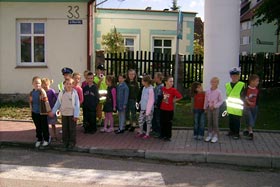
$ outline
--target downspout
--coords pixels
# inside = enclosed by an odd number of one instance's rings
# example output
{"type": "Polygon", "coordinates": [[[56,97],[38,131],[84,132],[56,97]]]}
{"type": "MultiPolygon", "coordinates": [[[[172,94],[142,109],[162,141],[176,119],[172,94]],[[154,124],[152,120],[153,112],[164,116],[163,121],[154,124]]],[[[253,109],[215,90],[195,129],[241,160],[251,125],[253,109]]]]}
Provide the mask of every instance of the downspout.
{"type": "Polygon", "coordinates": [[[91,66],[92,52],[92,37],[93,31],[92,33],[93,23],[93,3],[96,1],[94,0],[90,0],[87,5],[87,70],[91,70],[91,66]]]}

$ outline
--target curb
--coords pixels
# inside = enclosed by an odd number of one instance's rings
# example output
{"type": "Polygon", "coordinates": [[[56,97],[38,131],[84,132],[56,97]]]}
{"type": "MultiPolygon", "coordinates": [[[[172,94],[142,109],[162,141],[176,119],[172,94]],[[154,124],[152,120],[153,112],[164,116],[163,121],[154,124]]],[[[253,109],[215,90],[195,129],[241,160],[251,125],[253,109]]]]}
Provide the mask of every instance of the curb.
{"type": "MultiPolygon", "coordinates": [[[[32,120],[28,120],[12,119],[0,119],[0,121],[18,122],[22,122],[33,123],[33,121],[32,120]]],[[[280,133],[280,130],[274,130],[258,129],[254,129],[255,132],[271,133],[280,133]]],[[[173,126],[172,129],[175,130],[193,130],[193,127],[187,127],[173,126]]],[[[228,128],[219,128],[219,131],[228,131],[228,128]]],[[[57,123],[58,125],[62,125],[61,123],[57,123]]],[[[205,131],[206,130],[209,128],[205,127],[205,131]]]]}
{"type": "MultiPolygon", "coordinates": [[[[127,157],[141,158],[149,160],[157,160],[173,162],[183,162],[204,163],[225,164],[241,166],[258,167],[271,168],[280,169],[280,156],[276,155],[267,154],[259,155],[247,154],[225,153],[199,152],[176,152],[168,151],[170,152],[162,151],[147,150],[125,149],[114,149],[95,147],[87,147],[77,146],[72,150],[66,152],[77,152],[93,154],[110,156],[127,157]]],[[[19,147],[34,148],[34,143],[18,142],[14,142],[0,141],[0,147],[5,146],[19,147]]],[[[60,145],[53,145],[53,144],[45,148],[39,148],[39,150],[55,150],[63,152],[67,151],[60,145]]]]}

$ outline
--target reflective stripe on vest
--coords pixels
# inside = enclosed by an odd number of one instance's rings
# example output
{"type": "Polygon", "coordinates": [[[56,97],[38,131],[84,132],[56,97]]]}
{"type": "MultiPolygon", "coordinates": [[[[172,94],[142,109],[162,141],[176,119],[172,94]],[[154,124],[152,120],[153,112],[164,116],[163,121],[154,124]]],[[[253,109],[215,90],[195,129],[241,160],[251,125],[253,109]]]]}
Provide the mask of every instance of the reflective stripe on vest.
{"type": "MultiPolygon", "coordinates": [[[[107,90],[100,90],[98,91],[99,95],[107,94],[107,90]]],[[[106,96],[102,96],[98,99],[100,99],[100,101],[106,100],[106,96]]]]}
{"type": "Polygon", "coordinates": [[[62,81],[61,83],[58,84],[58,87],[59,91],[63,91],[64,90],[64,86],[62,81]]]}
{"type": "Polygon", "coordinates": [[[226,101],[227,107],[227,113],[230,114],[241,116],[242,116],[243,110],[243,104],[244,104],[240,97],[240,94],[243,88],[244,88],[244,84],[243,82],[239,82],[232,88],[230,83],[227,83],[226,86],[226,93],[228,97],[226,101]]]}

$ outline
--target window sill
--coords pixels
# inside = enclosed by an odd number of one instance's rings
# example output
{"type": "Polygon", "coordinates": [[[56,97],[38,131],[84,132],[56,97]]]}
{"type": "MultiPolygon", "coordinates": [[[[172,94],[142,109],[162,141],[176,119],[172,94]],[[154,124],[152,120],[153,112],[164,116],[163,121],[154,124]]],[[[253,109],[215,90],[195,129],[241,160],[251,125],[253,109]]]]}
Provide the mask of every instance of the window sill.
{"type": "Polygon", "coordinates": [[[29,66],[22,65],[18,65],[14,68],[17,69],[22,69],[33,68],[31,69],[38,68],[48,68],[48,66],[46,65],[41,65],[37,66],[39,65],[35,66],[36,65],[32,66],[33,65],[29,66]]]}

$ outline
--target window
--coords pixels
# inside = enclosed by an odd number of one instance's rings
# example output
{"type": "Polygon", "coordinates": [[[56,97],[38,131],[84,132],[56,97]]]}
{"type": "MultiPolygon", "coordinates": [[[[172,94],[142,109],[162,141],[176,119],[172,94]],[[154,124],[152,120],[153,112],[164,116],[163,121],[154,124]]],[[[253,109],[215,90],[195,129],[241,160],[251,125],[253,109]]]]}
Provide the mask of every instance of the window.
{"type": "Polygon", "coordinates": [[[172,53],[172,40],[170,39],[154,39],[153,44],[153,48],[155,53],[160,53],[167,54],[171,55],[172,53]]]}
{"type": "Polygon", "coordinates": [[[134,46],[135,42],[135,39],[131,37],[126,37],[128,38],[124,38],[124,44],[126,48],[127,51],[130,52],[134,52],[135,48],[134,46]]]}
{"type": "Polygon", "coordinates": [[[242,36],[241,45],[246,45],[250,44],[250,37],[248,36],[244,36],[243,38],[242,36]]]}
{"type": "Polygon", "coordinates": [[[247,22],[243,22],[241,25],[241,30],[244,30],[251,29],[251,21],[245,21],[247,22]]]}
{"type": "Polygon", "coordinates": [[[21,21],[17,23],[18,33],[18,65],[28,66],[45,65],[45,22],[33,21],[35,22],[27,21],[21,21]]]}

